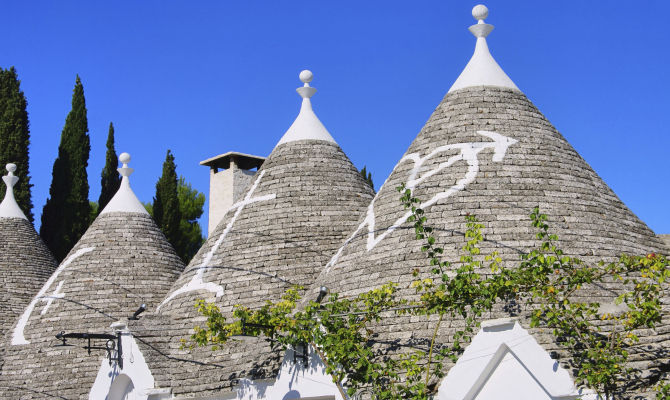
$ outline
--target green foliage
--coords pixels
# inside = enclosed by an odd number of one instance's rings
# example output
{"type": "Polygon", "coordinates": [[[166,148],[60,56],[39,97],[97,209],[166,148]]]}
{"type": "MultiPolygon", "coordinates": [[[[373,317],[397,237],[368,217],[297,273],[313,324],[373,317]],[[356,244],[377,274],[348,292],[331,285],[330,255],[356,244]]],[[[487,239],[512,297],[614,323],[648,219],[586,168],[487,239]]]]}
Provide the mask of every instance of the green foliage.
{"type": "Polygon", "coordinates": [[[61,136],[57,157],[53,166],[52,181],[47,201],[43,209],[41,221],[40,235],[58,261],[62,261],[67,254],[80,238],[89,226],[91,212],[88,197],[89,189],[86,170],[90,149],[90,139],[88,134],[87,115],[83,85],[77,75],[72,100],[72,108],[67,117],[61,136]]]}
{"type": "Polygon", "coordinates": [[[658,400],[670,400],[670,383],[665,383],[659,384],[656,388],[656,393],[657,391],[656,398],[658,400]]]}
{"type": "Polygon", "coordinates": [[[147,203],[142,202],[142,204],[148,213],[153,217],[153,204],[149,202],[147,203]]]}
{"type": "MultiPolygon", "coordinates": [[[[18,167],[14,174],[20,178],[14,189],[15,199],[26,216],[32,223],[34,218],[32,210],[31,191],[32,186],[29,173],[29,148],[30,140],[27,104],[24,94],[20,88],[20,83],[15,68],[11,67],[8,71],[0,68],[0,166],[4,172],[4,168],[7,163],[14,163],[18,167]]],[[[0,185],[0,199],[3,198],[6,189],[5,185],[0,185]]]]}
{"type": "Polygon", "coordinates": [[[204,242],[201,228],[197,220],[203,213],[205,198],[204,194],[197,192],[183,177],[177,178],[175,160],[169,149],[163,167],[163,173],[156,185],[156,194],[153,205],[143,204],[147,210],[154,219],[165,235],[167,239],[174,247],[176,252],[185,263],[189,262],[197,252],[204,242]]]}
{"type": "Polygon", "coordinates": [[[161,176],[156,184],[156,193],[153,202],[153,218],[168,240],[175,248],[180,239],[180,224],[181,216],[179,204],[177,185],[178,181],[176,171],[175,159],[170,150],[168,150],[163,164],[161,176]]]}
{"type": "Polygon", "coordinates": [[[369,185],[374,191],[374,186],[372,178],[371,173],[366,170],[366,166],[364,166],[359,172],[363,178],[369,185]]]}
{"type": "Polygon", "coordinates": [[[89,224],[93,223],[93,222],[99,214],[99,203],[93,201],[89,201],[90,209],[90,214],[89,218],[90,220],[89,224]]]}
{"type": "Polygon", "coordinates": [[[190,184],[186,182],[184,177],[180,176],[178,183],[178,196],[181,219],[180,222],[180,238],[175,247],[177,252],[185,263],[189,262],[201,247],[205,240],[202,234],[202,231],[197,219],[201,217],[204,211],[205,195],[192,188],[190,184]]]}
{"type": "MultiPolygon", "coordinates": [[[[531,215],[540,245],[522,258],[514,268],[505,267],[497,252],[484,256],[480,254],[479,244],[483,239],[483,226],[472,214],[465,217],[465,241],[459,259],[452,262],[442,260],[444,249],[436,245],[436,239],[417,198],[403,185],[399,189],[403,206],[410,210],[415,236],[427,258],[426,266],[409,272],[416,278],[410,286],[417,293],[415,298],[400,297],[397,284],[391,283],[351,298],[342,298],[335,292],[323,305],[312,301],[298,308],[301,288],[290,288],[278,302],[267,301],[259,310],[236,305],[230,322],[215,304],[198,301],[196,307],[207,319],[206,327],[196,327],[192,339],[196,345],[221,347],[235,335],[261,335],[285,347],[307,343],[318,353],[343,395],[367,393],[374,399],[428,399],[435,395],[439,381],[443,376],[442,363],[445,358],[456,361],[475,332],[483,315],[500,302],[512,299],[527,303],[532,309],[531,321],[532,327],[545,327],[552,330],[558,343],[572,355],[577,382],[594,390],[607,400],[622,390],[633,370],[628,360],[629,351],[637,342],[636,329],[652,327],[661,320],[661,303],[670,275],[669,263],[665,257],[653,254],[642,257],[622,256],[617,262],[588,265],[575,258],[565,256],[557,245],[558,238],[548,232],[547,217],[536,208],[531,215]],[[400,315],[422,317],[434,327],[428,351],[408,350],[392,353],[383,352],[375,341],[375,331],[383,318],[391,318],[400,315]],[[601,312],[599,303],[578,301],[577,293],[589,285],[606,282],[612,279],[621,282],[622,288],[632,288],[619,295],[617,302],[626,306],[620,313],[601,312]],[[437,343],[437,333],[444,318],[463,321],[445,343],[437,343]]],[[[670,385],[658,385],[659,398],[667,398],[670,385]]]]}
{"type": "Polygon", "coordinates": [[[661,320],[661,304],[670,276],[667,258],[652,253],[644,257],[634,257],[623,255],[615,262],[588,265],[579,259],[566,256],[557,245],[558,237],[549,233],[546,215],[540,214],[536,207],[531,216],[534,225],[538,230],[537,237],[541,242],[540,248],[524,255],[516,273],[519,286],[529,304],[536,305],[537,309],[532,315],[531,327],[544,326],[552,329],[560,344],[570,352],[577,367],[575,377],[578,383],[594,390],[605,399],[612,399],[623,390],[623,383],[631,380],[638,372],[628,364],[629,354],[639,340],[636,331],[642,328],[654,328],[661,320]],[[630,288],[616,298],[615,304],[624,306],[617,312],[603,311],[600,302],[584,302],[573,300],[579,291],[591,285],[603,283],[613,281],[622,287],[630,288]]]}
{"type": "Polygon", "coordinates": [[[114,127],[112,122],[110,122],[106,147],[105,165],[101,174],[101,190],[98,201],[99,206],[97,212],[98,214],[102,211],[119,189],[121,181],[121,178],[117,170],[118,162],[118,158],[114,146],[114,127]]]}

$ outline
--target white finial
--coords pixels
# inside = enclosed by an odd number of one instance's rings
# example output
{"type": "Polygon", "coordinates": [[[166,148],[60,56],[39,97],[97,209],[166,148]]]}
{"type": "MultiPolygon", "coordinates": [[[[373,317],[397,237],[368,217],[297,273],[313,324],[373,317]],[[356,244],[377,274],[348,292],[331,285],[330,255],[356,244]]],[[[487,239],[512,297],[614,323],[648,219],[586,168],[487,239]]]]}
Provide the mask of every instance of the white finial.
{"type": "Polygon", "coordinates": [[[309,86],[309,84],[313,79],[313,74],[311,71],[307,70],[304,70],[300,72],[299,76],[300,80],[304,83],[304,86],[309,86]]]}
{"type": "Polygon", "coordinates": [[[122,167],[117,169],[118,172],[124,177],[130,176],[133,173],[134,169],[128,167],[128,163],[130,162],[131,158],[130,154],[126,152],[124,152],[119,156],[119,160],[122,164],[122,167]]]}
{"type": "Polygon", "coordinates": [[[6,191],[4,199],[0,204],[0,217],[11,218],[18,218],[27,219],[15,200],[13,189],[19,179],[18,177],[14,176],[17,166],[11,162],[5,165],[8,172],[8,175],[2,177],[2,178],[6,185],[6,191]]]}
{"type": "Polygon", "coordinates": [[[495,27],[483,21],[488,17],[489,11],[486,6],[479,4],[472,9],[472,15],[478,23],[470,26],[469,30],[477,39],[474,54],[467,65],[449,91],[452,92],[466,87],[481,86],[492,86],[505,87],[518,90],[516,86],[495,61],[490,53],[486,38],[495,27]]]}
{"type": "Polygon", "coordinates": [[[317,92],[316,88],[310,87],[309,84],[313,79],[313,73],[308,70],[302,70],[299,75],[300,79],[305,85],[296,89],[298,93],[303,99],[299,115],[291,126],[278,143],[277,146],[284,143],[301,140],[322,140],[336,143],[335,141],[314,113],[312,107],[310,98],[317,92]]]}
{"type": "Polygon", "coordinates": [[[133,168],[128,167],[131,157],[129,153],[124,152],[119,155],[119,160],[122,164],[122,167],[117,169],[122,177],[120,187],[116,193],[100,214],[103,214],[113,212],[131,212],[135,213],[148,214],[145,208],[137,198],[130,186],[129,177],[133,172],[133,168]]]}
{"type": "Polygon", "coordinates": [[[124,168],[128,166],[126,165],[130,162],[131,158],[130,154],[126,152],[123,152],[119,157],[119,161],[122,163],[124,168]]]}
{"type": "Polygon", "coordinates": [[[472,15],[474,19],[478,21],[477,24],[473,25],[469,27],[470,32],[477,38],[486,38],[494,28],[494,26],[484,22],[484,19],[488,17],[488,13],[489,11],[487,7],[481,4],[475,6],[472,10],[472,15]]]}
{"type": "Polygon", "coordinates": [[[473,16],[475,20],[477,20],[479,24],[483,24],[485,19],[489,16],[488,15],[489,9],[484,5],[480,4],[473,7],[472,12],[472,16],[473,16]]]}
{"type": "Polygon", "coordinates": [[[304,83],[304,86],[297,89],[297,91],[303,99],[308,99],[312,97],[316,92],[315,88],[310,87],[309,83],[313,80],[313,73],[308,70],[302,70],[299,75],[300,80],[304,83]]]}

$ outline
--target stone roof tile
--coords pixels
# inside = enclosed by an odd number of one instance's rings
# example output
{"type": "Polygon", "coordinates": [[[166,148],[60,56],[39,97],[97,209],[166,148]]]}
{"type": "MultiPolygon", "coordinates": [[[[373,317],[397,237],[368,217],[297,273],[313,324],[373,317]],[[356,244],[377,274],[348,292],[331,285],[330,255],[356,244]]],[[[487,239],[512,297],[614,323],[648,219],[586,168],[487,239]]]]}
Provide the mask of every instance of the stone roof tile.
{"type": "MultiPolygon", "coordinates": [[[[310,290],[313,297],[321,285],[344,296],[352,296],[388,282],[396,282],[404,296],[413,296],[414,291],[409,288],[414,268],[422,267],[420,277],[429,275],[427,259],[402,206],[396,187],[405,183],[421,201],[429,224],[436,229],[436,241],[445,251],[443,259],[457,261],[464,243],[465,215],[474,213],[485,226],[482,255],[496,250],[507,265],[518,262],[520,255],[538,244],[528,218],[534,206],[539,205],[542,212],[547,214],[552,231],[558,234],[562,248],[567,254],[587,260],[610,259],[624,253],[641,255],[651,252],[668,252],[661,240],[621,202],[615,194],[525,96],[516,89],[488,86],[476,86],[448,92],[373,200],[366,214],[361,217],[359,226],[328,263],[310,290]]],[[[378,328],[380,341],[418,342],[429,340],[431,333],[428,321],[415,322],[400,318],[387,318],[378,328]]],[[[588,295],[609,303],[617,295],[618,287],[593,289],[588,295]]],[[[446,328],[440,331],[438,341],[448,343],[451,339],[449,333],[460,321],[455,320],[444,323],[446,328]]],[[[666,337],[648,338],[656,347],[669,345],[666,337]]],[[[510,315],[501,308],[486,318],[502,318],[510,315]]],[[[544,344],[548,350],[561,350],[550,341],[544,344]]],[[[649,366],[660,361],[640,356],[649,366]]],[[[527,314],[521,313],[522,324],[528,329],[527,314]]]]}
{"type": "Polygon", "coordinates": [[[152,371],[157,387],[171,387],[174,394],[185,395],[211,395],[231,392],[240,378],[247,377],[257,379],[274,378],[279,367],[282,354],[261,339],[249,344],[235,344],[216,351],[200,348],[188,351],[178,349],[182,339],[189,339],[194,325],[203,323],[194,307],[195,301],[199,299],[215,302],[227,316],[237,303],[256,308],[269,299],[278,299],[283,291],[294,285],[308,286],[349,232],[373,196],[373,191],[336,143],[322,140],[298,140],[279,145],[275,148],[256,175],[243,200],[233,206],[173,286],[157,314],[132,328],[137,335],[147,335],[146,343],[140,345],[152,371]],[[146,334],[152,330],[162,334],[146,334]]]}
{"type": "Polygon", "coordinates": [[[39,399],[51,396],[60,396],[64,398],[86,398],[96,376],[104,351],[94,350],[90,356],[79,341],[71,340],[73,347],[60,347],[55,335],[60,332],[111,333],[110,324],[118,320],[125,320],[143,303],[154,309],[183,268],[183,264],[152,219],[146,213],[108,212],[98,217],[25,310],[8,336],[3,369],[0,373],[0,397],[4,399],[39,399]]]}

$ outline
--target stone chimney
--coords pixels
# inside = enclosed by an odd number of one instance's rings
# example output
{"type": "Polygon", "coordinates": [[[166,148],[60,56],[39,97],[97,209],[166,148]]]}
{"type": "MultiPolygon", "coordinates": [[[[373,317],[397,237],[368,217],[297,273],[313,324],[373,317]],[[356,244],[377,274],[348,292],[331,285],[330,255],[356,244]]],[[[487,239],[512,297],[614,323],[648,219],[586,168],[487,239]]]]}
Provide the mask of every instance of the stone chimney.
{"type": "Polygon", "coordinates": [[[199,163],[210,168],[209,218],[208,229],[208,234],[213,231],[224,216],[226,212],[232,205],[243,197],[245,189],[265,160],[265,158],[236,152],[230,152],[207,159],[199,163]]]}

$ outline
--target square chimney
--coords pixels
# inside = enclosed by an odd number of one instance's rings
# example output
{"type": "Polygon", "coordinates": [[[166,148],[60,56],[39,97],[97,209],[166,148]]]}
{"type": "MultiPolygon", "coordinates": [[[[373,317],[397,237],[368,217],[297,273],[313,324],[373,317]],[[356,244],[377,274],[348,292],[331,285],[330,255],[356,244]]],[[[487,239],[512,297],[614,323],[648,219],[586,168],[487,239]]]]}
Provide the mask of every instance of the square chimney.
{"type": "Polygon", "coordinates": [[[252,179],[265,160],[266,158],[237,152],[228,152],[200,162],[201,165],[210,167],[209,219],[208,226],[208,235],[214,230],[230,207],[243,197],[245,190],[252,179]]]}

